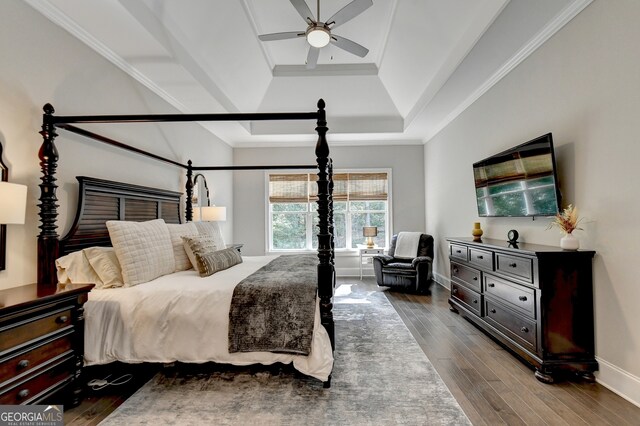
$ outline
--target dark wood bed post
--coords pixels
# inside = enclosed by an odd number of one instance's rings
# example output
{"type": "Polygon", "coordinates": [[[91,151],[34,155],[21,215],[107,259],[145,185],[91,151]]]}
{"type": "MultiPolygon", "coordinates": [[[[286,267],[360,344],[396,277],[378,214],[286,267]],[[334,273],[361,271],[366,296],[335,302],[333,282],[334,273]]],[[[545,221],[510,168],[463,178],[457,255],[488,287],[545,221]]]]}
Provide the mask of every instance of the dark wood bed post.
{"type": "Polygon", "coordinates": [[[192,204],[193,186],[193,182],[192,178],[193,172],[192,161],[188,160],[187,164],[187,168],[186,195],[186,199],[185,218],[186,222],[191,222],[193,219],[193,208],[192,204]]]}
{"type": "Polygon", "coordinates": [[[56,136],[55,125],[52,119],[55,111],[52,105],[47,103],[43,108],[44,113],[41,134],[44,139],[39,151],[40,166],[42,173],[40,188],[39,213],[41,223],[37,246],[38,264],[37,280],[39,292],[55,289],[57,285],[57,278],[55,268],[55,261],[59,256],[59,236],[56,231],[57,227],[58,206],[56,192],[57,187],[55,174],[59,157],[54,141],[56,136]]]}
{"type": "MultiPolygon", "coordinates": [[[[329,232],[332,236],[331,241],[331,263],[333,266],[335,272],[335,253],[334,222],[334,214],[333,191],[334,187],[333,174],[333,161],[330,157],[328,167],[328,176],[329,182],[328,186],[329,198],[329,213],[328,220],[329,232]]],[[[334,278],[334,285],[335,283],[335,276],[334,278]]]]}
{"type": "MultiPolygon", "coordinates": [[[[335,350],[334,324],[332,310],[334,268],[331,262],[332,244],[332,235],[329,230],[329,181],[328,177],[329,147],[326,138],[326,134],[328,130],[326,121],[325,102],[321,99],[317,103],[318,109],[317,127],[318,139],[315,150],[318,168],[318,193],[317,208],[319,220],[318,227],[318,253],[319,263],[317,267],[318,277],[318,293],[320,300],[320,308],[321,322],[329,334],[333,350],[335,350]]],[[[328,386],[330,382],[326,382],[324,386],[328,386]]]]}

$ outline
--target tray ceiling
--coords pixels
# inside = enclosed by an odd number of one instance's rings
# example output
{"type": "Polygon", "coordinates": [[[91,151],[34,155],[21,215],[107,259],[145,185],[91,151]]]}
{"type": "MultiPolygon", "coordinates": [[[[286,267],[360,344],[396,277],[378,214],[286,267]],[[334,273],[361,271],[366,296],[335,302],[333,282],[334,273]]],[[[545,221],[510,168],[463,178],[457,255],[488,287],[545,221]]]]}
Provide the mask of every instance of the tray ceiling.
{"type": "MultiPolygon", "coordinates": [[[[27,0],[29,4],[135,78],[182,112],[230,112],[313,111],[318,98],[324,98],[327,103],[330,142],[337,144],[405,144],[426,142],[490,87],[591,2],[586,0],[374,0],[371,8],[333,31],[368,48],[368,56],[360,58],[331,45],[321,49],[317,69],[307,70],[304,65],[309,45],[304,38],[267,42],[258,41],[258,34],[304,30],[307,26],[288,0],[192,0],[179,2],[166,0],[27,0]]],[[[307,123],[287,122],[211,123],[202,125],[232,146],[292,146],[314,143],[313,127],[307,123]]],[[[321,18],[326,18],[348,4],[350,0],[321,0],[321,18]]],[[[309,7],[315,13],[317,3],[307,0],[309,7]]]]}

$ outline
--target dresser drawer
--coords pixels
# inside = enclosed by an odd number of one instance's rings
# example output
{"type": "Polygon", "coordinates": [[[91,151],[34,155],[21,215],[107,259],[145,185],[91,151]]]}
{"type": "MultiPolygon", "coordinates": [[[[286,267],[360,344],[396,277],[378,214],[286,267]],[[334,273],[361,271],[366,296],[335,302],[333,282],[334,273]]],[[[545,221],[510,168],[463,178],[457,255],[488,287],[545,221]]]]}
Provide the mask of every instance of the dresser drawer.
{"type": "Polygon", "coordinates": [[[66,334],[54,339],[50,339],[35,347],[17,354],[12,355],[11,357],[0,360],[0,388],[6,382],[12,379],[15,379],[28,373],[37,367],[42,365],[55,358],[66,353],[70,354],[73,353],[73,344],[74,332],[70,331],[66,334]]]}
{"type": "Polygon", "coordinates": [[[451,275],[452,279],[458,283],[463,284],[478,292],[481,292],[481,272],[472,268],[453,262],[451,262],[451,275]]]}
{"type": "Polygon", "coordinates": [[[537,338],[536,323],[521,317],[499,304],[494,302],[489,299],[485,299],[485,317],[486,321],[499,329],[514,340],[534,351],[536,350],[537,342],[537,338]]]}
{"type": "Polygon", "coordinates": [[[72,380],[74,372],[75,356],[70,356],[53,365],[40,373],[10,387],[0,389],[0,405],[14,405],[31,403],[37,400],[54,389],[63,385],[68,381],[72,380]]]}
{"type": "Polygon", "coordinates": [[[471,264],[476,265],[485,269],[489,270],[493,270],[493,252],[492,252],[470,248],[469,251],[469,260],[471,264]]]}
{"type": "Polygon", "coordinates": [[[528,282],[533,282],[533,259],[508,255],[498,253],[496,257],[496,270],[507,275],[522,279],[528,282]]]}
{"type": "Polygon", "coordinates": [[[535,294],[535,290],[524,286],[509,282],[489,274],[484,274],[484,294],[490,296],[501,299],[511,308],[534,319],[536,318],[535,294]]]}
{"type": "Polygon", "coordinates": [[[55,312],[46,312],[39,316],[30,317],[24,320],[3,328],[0,332],[0,353],[34,339],[70,326],[72,323],[72,309],[61,309],[55,312]]]}
{"type": "Polygon", "coordinates": [[[451,257],[465,261],[468,261],[468,249],[466,246],[454,244],[450,244],[450,251],[451,257]]]}
{"type": "Polygon", "coordinates": [[[463,286],[456,283],[452,282],[451,287],[452,288],[451,293],[453,298],[457,300],[464,305],[470,310],[480,316],[482,306],[481,295],[463,286]]]}

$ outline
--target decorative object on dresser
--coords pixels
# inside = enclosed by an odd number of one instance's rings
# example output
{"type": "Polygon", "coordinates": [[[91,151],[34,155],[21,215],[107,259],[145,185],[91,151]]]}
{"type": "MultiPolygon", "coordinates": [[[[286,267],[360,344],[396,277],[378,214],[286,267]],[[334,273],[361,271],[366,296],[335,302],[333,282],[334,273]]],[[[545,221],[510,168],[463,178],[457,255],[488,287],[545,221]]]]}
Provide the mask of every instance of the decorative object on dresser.
{"type": "Polygon", "coordinates": [[[517,246],[519,235],[518,231],[514,229],[510,230],[509,230],[507,235],[510,246],[517,246]]]}
{"type": "Polygon", "coordinates": [[[93,288],[93,284],[59,284],[56,290],[44,293],[38,290],[36,283],[0,291],[0,405],[33,404],[48,402],[59,404],[64,402],[76,406],[80,401],[82,387],[81,376],[84,347],[84,328],[83,305],[87,299],[88,292],[93,288]]]}
{"type": "Polygon", "coordinates": [[[474,222],[474,227],[472,231],[472,234],[474,238],[474,241],[481,241],[483,233],[480,222],[474,222]]]}
{"type": "Polygon", "coordinates": [[[549,225],[549,228],[554,227],[559,228],[564,235],[560,241],[560,247],[565,250],[579,250],[579,240],[573,235],[573,231],[583,229],[577,226],[581,221],[578,216],[578,212],[577,208],[570,204],[569,206],[555,216],[553,220],[549,225]]]}
{"type": "Polygon", "coordinates": [[[27,187],[23,185],[8,183],[8,166],[2,162],[2,156],[3,148],[0,142],[0,271],[4,270],[6,266],[6,224],[24,224],[25,219],[26,201],[27,187]]]}
{"type": "Polygon", "coordinates": [[[417,250],[414,251],[413,257],[399,256],[402,252],[396,249],[397,242],[403,232],[392,237],[388,255],[374,256],[373,260],[376,279],[378,285],[394,288],[398,288],[420,293],[428,293],[432,283],[433,241],[433,236],[426,234],[419,234],[417,241],[417,250]]]}
{"type": "Polygon", "coordinates": [[[595,251],[566,251],[550,246],[522,243],[516,248],[501,240],[487,239],[480,243],[468,238],[449,238],[451,273],[451,296],[449,300],[452,311],[458,312],[534,367],[536,379],[551,384],[559,373],[574,373],[590,381],[594,380],[593,372],[599,370],[594,355],[594,324],[592,278],[592,261],[595,251]]]}

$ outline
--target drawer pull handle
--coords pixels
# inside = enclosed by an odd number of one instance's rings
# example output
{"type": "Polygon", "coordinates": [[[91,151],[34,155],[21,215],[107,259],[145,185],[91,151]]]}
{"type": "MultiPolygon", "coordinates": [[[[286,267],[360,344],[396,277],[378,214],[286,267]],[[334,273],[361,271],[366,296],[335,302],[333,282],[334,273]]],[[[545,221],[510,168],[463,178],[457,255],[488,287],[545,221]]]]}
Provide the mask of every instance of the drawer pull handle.
{"type": "Polygon", "coordinates": [[[456,274],[458,273],[458,268],[453,268],[453,273],[456,274]]]}
{"type": "Polygon", "coordinates": [[[490,312],[495,314],[497,311],[495,309],[491,309],[490,312]]]}
{"type": "Polygon", "coordinates": [[[478,281],[478,277],[476,276],[474,276],[473,279],[474,281],[478,281]]]}
{"type": "Polygon", "coordinates": [[[28,389],[23,389],[17,394],[18,398],[22,400],[23,399],[27,398],[29,396],[30,392],[28,389]]]}
{"type": "Polygon", "coordinates": [[[462,253],[462,251],[460,250],[456,250],[457,253],[462,253]]]}
{"type": "Polygon", "coordinates": [[[25,359],[24,359],[20,361],[19,362],[17,365],[17,369],[24,369],[28,367],[29,365],[29,361],[25,359]]]}
{"type": "Polygon", "coordinates": [[[458,289],[456,288],[455,287],[452,291],[453,294],[457,294],[458,293],[458,289]]]}
{"type": "Polygon", "coordinates": [[[527,301],[527,297],[525,296],[519,296],[519,300],[525,302],[523,301],[527,301]]]}
{"type": "Polygon", "coordinates": [[[477,258],[479,259],[483,259],[483,256],[482,255],[478,255],[477,258]]]}
{"type": "Polygon", "coordinates": [[[488,287],[495,287],[495,284],[493,283],[488,283],[488,287]]]}
{"type": "Polygon", "coordinates": [[[60,324],[66,323],[68,320],[69,319],[68,316],[64,315],[57,317],[56,320],[57,323],[60,324]]]}
{"type": "Polygon", "coordinates": [[[513,268],[516,268],[517,266],[517,264],[515,263],[510,263],[509,266],[513,268]]]}
{"type": "Polygon", "coordinates": [[[477,301],[479,300],[475,299],[474,298],[473,303],[477,304],[479,302],[477,301]]]}
{"type": "Polygon", "coordinates": [[[526,333],[530,330],[526,327],[522,327],[521,330],[521,332],[526,333]]]}

